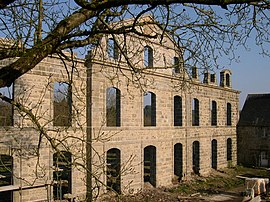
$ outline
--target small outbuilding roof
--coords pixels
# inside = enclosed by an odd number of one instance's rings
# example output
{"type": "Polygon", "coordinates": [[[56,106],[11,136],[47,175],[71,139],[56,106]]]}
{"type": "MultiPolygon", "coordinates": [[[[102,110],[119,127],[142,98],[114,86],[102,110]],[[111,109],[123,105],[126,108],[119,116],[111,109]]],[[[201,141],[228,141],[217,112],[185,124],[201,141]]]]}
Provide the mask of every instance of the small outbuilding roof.
{"type": "Polygon", "coordinates": [[[238,126],[270,126],[270,94],[248,94],[242,110],[240,114],[240,118],[238,124],[238,126]]]}

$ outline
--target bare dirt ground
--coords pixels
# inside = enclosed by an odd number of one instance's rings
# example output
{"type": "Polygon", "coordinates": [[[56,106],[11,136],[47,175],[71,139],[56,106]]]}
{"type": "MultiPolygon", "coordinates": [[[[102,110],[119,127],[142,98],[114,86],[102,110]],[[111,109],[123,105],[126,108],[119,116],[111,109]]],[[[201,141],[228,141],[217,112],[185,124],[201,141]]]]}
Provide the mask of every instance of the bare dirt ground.
{"type": "Polygon", "coordinates": [[[217,171],[213,170],[211,174],[207,177],[193,176],[191,180],[183,182],[175,183],[170,187],[163,187],[155,188],[146,182],[144,191],[137,193],[133,195],[126,195],[114,196],[110,194],[110,196],[103,196],[101,201],[112,202],[117,202],[115,201],[124,202],[199,202],[203,201],[208,202],[239,202],[243,201],[243,193],[245,190],[245,181],[235,176],[243,175],[247,175],[251,177],[260,177],[269,178],[269,171],[262,169],[247,168],[241,167],[236,167],[217,171]]]}

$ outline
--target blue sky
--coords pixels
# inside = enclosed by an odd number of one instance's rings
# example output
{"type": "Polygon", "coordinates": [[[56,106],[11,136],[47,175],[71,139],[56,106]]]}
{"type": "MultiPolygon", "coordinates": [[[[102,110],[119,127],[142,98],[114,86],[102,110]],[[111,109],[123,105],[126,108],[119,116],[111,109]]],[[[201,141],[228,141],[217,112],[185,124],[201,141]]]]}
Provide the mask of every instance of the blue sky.
{"type": "Polygon", "coordinates": [[[261,52],[257,46],[252,46],[250,52],[242,48],[239,48],[236,53],[240,56],[240,62],[232,62],[232,64],[225,66],[232,71],[232,87],[237,90],[241,91],[239,103],[240,110],[242,107],[246,98],[247,94],[254,93],[270,93],[270,57],[264,57],[258,53],[261,52]]]}

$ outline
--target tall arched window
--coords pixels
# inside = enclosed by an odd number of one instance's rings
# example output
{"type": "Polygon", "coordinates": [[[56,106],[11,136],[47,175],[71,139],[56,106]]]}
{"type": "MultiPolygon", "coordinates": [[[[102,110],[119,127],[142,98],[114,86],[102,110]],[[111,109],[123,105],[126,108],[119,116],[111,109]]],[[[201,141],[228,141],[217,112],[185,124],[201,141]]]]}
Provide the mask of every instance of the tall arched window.
{"type": "Polygon", "coordinates": [[[151,145],[144,148],[144,182],[148,182],[154,186],[155,188],[156,184],[156,147],[151,145]]]}
{"type": "Polygon", "coordinates": [[[232,159],[232,140],[233,139],[229,138],[227,140],[227,161],[231,161],[232,159]]]}
{"type": "Polygon", "coordinates": [[[149,46],[145,46],[144,49],[144,66],[147,67],[153,67],[153,49],[149,46]]]}
{"type": "MultiPolygon", "coordinates": [[[[8,186],[13,184],[13,159],[11,156],[2,154],[0,156],[0,187],[3,186],[8,186]]],[[[8,202],[12,202],[13,200],[13,192],[11,191],[6,191],[4,192],[0,192],[0,201],[8,202]]]]}
{"type": "Polygon", "coordinates": [[[144,126],[156,126],[156,95],[154,93],[150,92],[146,92],[144,95],[144,126]]]}
{"type": "Polygon", "coordinates": [[[54,153],[53,156],[53,167],[54,165],[53,178],[54,182],[53,189],[53,195],[55,200],[63,200],[64,195],[69,193],[70,195],[72,192],[72,174],[71,157],[71,153],[66,151],[61,151],[63,152],[54,153]]]}
{"type": "Polygon", "coordinates": [[[229,103],[227,103],[227,111],[226,109],[227,113],[226,112],[227,116],[227,125],[230,126],[232,125],[232,116],[231,118],[232,114],[231,109],[231,104],[229,103]]]}
{"type": "Polygon", "coordinates": [[[182,126],[182,98],[179,96],[174,96],[174,126],[182,126]]]}
{"type": "Polygon", "coordinates": [[[119,89],[112,87],[106,89],[106,116],[107,126],[114,126],[119,127],[121,123],[120,121],[121,113],[121,93],[119,89]]]}
{"type": "Polygon", "coordinates": [[[217,105],[216,101],[212,101],[211,106],[211,124],[212,126],[216,126],[217,124],[217,105]]]}
{"type": "MultiPolygon", "coordinates": [[[[0,126],[13,126],[13,105],[6,102],[1,99],[0,100],[0,126]]],[[[11,99],[13,99],[14,94],[14,88],[13,90],[14,85],[13,84],[9,87],[6,87],[0,88],[0,93],[5,96],[11,99]]]]}
{"type": "Polygon", "coordinates": [[[107,151],[106,163],[107,167],[107,189],[116,191],[117,193],[121,193],[121,154],[119,149],[115,148],[114,148],[107,151]]]}
{"type": "Polygon", "coordinates": [[[192,126],[199,126],[199,100],[195,98],[194,97],[192,104],[192,126]]]}

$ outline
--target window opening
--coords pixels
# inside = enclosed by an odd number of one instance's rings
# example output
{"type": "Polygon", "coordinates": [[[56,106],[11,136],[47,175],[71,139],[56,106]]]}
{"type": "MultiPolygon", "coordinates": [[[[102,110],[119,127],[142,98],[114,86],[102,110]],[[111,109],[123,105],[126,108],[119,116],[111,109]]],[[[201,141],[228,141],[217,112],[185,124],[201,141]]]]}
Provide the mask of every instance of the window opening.
{"type": "Polygon", "coordinates": [[[144,66],[147,67],[153,67],[153,49],[149,46],[145,46],[144,49],[144,66]]]}
{"type": "Polygon", "coordinates": [[[230,87],[230,74],[228,72],[226,75],[226,86],[229,87],[230,87]]]}
{"type": "Polygon", "coordinates": [[[231,116],[232,116],[231,109],[231,104],[229,103],[227,103],[227,124],[228,126],[232,125],[232,121],[231,116]]]}
{"type": "Polygon", "coordinates": [[[173,59],[174,69],[175,73],[180,73],[180,64],[179,57],[174,57],[173,59]]]}
{"type": "Polygon", "coordinates": [[[212,156],[212,167],[213,169],[217,169],[217,140],[213,139],[211,143],[211,148],[212,150],[211,154],[212,152],[211,158],[212,156]]]}
{"type": "Polygon", "coordinates": [[[231,161],[232,159],[232,140],[233,139],[229,138],[227,140],[227,161],[231,161]]]}
{"type": "Polygon", "coordinates": [[[54,108],[54,116],[53,125],[56,126],[71,126],[72,122],[72,116],[71,118],[72,112],[72,96],[71,85],[67,84],[69,83],[61,82],[55,82],[54,85],[54,104],[53,102],[54,108]]]}
{"type": "Polygon", "coordinates": [[[121,119],[121,93],[119,89],[112,87],[106,89],[106,116],[107,126],[114,126],[119,127],[121,123],[120,121],[121,119]]]}
{"type": "Polygon", "coordinates": [[[107,49],[108,57],[111,58],[115,59],[115,60],[119,59],[119,50],[114,39],[113,38],[109,38],[107,41],[107,49]]]}
{"type": "Polygon", "coordinates": [[[182,179],[183,175],[183,157],[182,144],[180,143],[178,143],[174,145],[174,176],[175,174],[178,178],[178,182],[179,181],[182,179]]]}
{"type": "Polygon", "coordinates": [[[192,158],[193,160],[193,171],[195,174],[199,174],[200,168],[200,146],[199,141],[194,141],[193,144],[193,154],[192,152],[193,156],[192,158]]]}
{"type": "Polygon", "coordinates": [[[182,126],[182,98],[179,96],[174,96],[174,126],[182,126]]]}
{"type": "Polygon", "coordinates": [[[144,148],[144,182],[148,182],[154,186],[155,188],[156,184],[156,147],[152,146],[148,146],[144,148]]]}
{"type": "Polygon", "coordinates": [[[144,95],[144,126],[156,126],[156,95],[154,93],[150,92],[146,92],[144,95]]]}
{"type": "Polygon", "coordinates": [[[212,126],[216,126],[217,124],[217,105],[216,101],[212,101],[211,110],[211,124],[212,126]]]}
{"type": "Polygon", "coordinates": [[[107,165],[107,190],[113,190],[117,192],[117,193],[121,193],[121,163],[120,150],[115,148],[114,148],[107,151],[107,159],[106,157],[107,165]]]}
{"type": "Polygon", "coordinates": [[[53,196],[55,200],[60,200],[64,199],[64,195],[67,194],[71,194],[72,192],[72,175],[71,158],[71,154],[70,152],[62,151],[63,152],[54,153],[53,156],[53,167],[54,165],[53,178],[54,182],[53,187],[53,196]]]}
{"type": "Polygon", "coordinates": [[[192,104],[192,126],[199,126],[199,100],[195,98],[194,97],[192,104]]]}
{"type": "MultiPolygon", "coordinates": [[[[13,109],[14,109],[12,104],[6,102],[1,99],[0,100],[0,126],[13,126],[13,109]]],[[[13,99],[14,93],[14,87],[13,83],[10,87],[6,87],[0,88],[0,93],[5,96],[11,99],[13,99]]]]}
{"type": "MultiPolygon", "coordinates": [[[[8,186],[13,184],[13,158],[10,156],[1,154],[0,157],[0,187],[4,186],[8,186]]],[[[0,201],[7,202],[12,202],[13,200],[13,192],[11,191],[7,191],[3,192],[0,192],[0,201]]]]}

